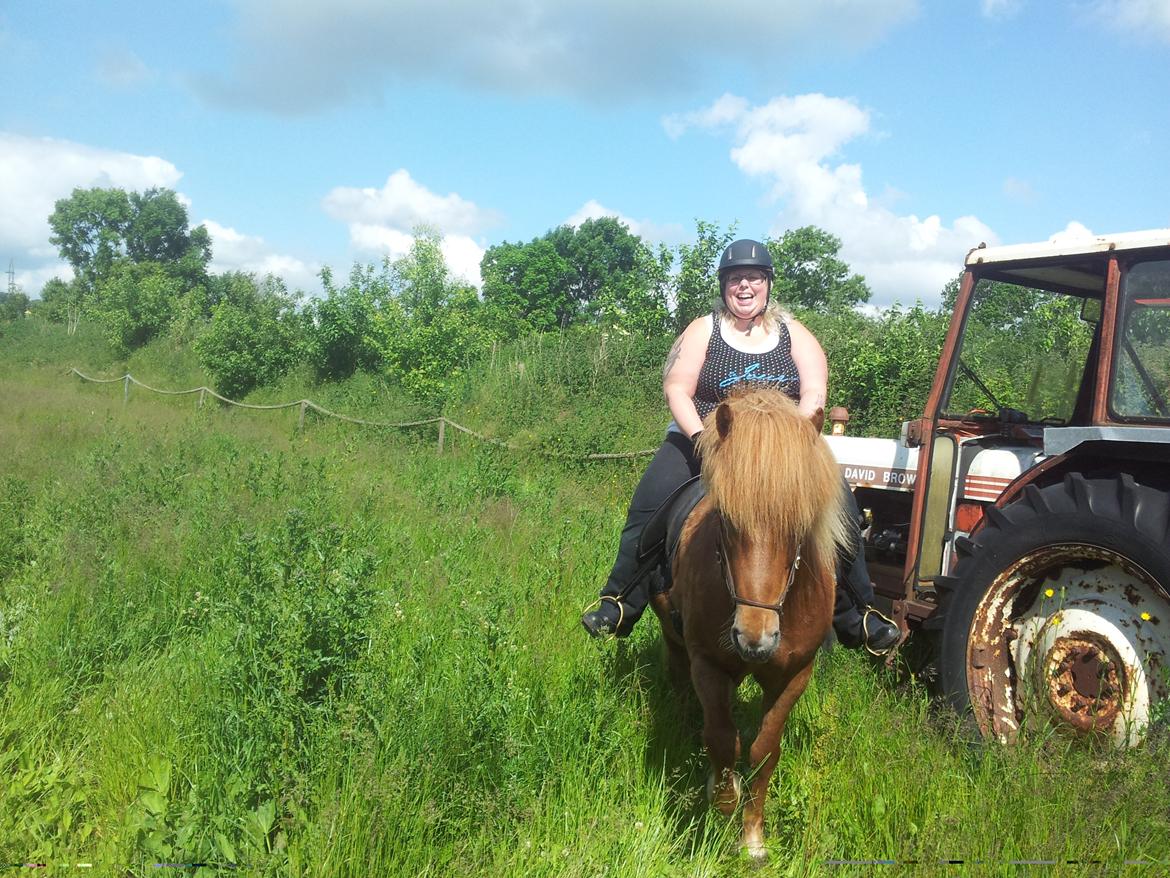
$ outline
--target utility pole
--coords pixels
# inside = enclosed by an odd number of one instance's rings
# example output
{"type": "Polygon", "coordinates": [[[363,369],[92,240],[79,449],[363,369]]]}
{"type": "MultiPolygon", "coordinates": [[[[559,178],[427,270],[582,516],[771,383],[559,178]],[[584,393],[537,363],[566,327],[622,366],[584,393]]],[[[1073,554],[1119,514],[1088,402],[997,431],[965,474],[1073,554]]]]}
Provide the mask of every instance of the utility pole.
{"type": "Polygon", "coordinates": [[[14,260],[10,258],[10,262],[8,272],[8,292],[9,296],[14,296],[16,289],[14,267],[14,260]]]}

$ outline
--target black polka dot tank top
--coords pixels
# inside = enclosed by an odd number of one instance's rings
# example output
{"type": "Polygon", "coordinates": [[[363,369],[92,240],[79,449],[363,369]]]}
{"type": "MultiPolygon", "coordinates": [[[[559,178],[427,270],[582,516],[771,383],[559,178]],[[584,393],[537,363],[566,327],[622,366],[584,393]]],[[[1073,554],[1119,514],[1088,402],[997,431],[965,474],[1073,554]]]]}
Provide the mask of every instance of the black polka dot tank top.
{"type": "Polygon", "coordinates": [[[704,362],[698,377],[696,394],[693,400],[700,417],[705,419],[732,390],[745,384],[763,385],[779,389],[798,402],[800,393],[800,381],[797,367],[791,355],[791,338],[786,325],[782,320],[779,325],[779,342],[772,350],[761,353],[748,353],[735,349],[723,339],[720,329],[720,318],[717,312],[712,313],[713,326],[704,362]]]}

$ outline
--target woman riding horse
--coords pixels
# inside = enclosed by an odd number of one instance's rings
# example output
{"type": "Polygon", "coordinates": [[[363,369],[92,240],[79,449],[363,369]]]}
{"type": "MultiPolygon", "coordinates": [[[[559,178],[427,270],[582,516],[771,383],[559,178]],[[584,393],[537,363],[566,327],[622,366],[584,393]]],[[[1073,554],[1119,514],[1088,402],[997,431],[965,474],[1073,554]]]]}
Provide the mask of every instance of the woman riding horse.
{"type": "MultiPolygon", "coordinates": [[[[639,575],[638,543],[644,527],[654,511],[680,486],[701,471],[694,443],[703,429],[703,421],[732,390],[749,385],[772,387],[792,397],[805,417],[821,417],[826,400],[827,362],[819,341],[798,321],[771,300],[774,264],[765,244],[747,238],[733,242],[723,251],[718,268],[722,306],[690,323],[673,345],[664,368],[663,390],[673,419],[664,439],[633,494],[614,564],[596,607],[583,614],[582,623],[591,636],[628,636],[650,599],[646,578],[639,575]]],[[[900,640],[899,627],[872,608],[873,593],[856,524],[847,550],[839,555],[833,627],[841,644],[853,648],[864,646],[878,655],[888,651],[900,640]]],[[[855,523],[859,517],[856,504],[846,484],[846,508],[855,523]]]]}

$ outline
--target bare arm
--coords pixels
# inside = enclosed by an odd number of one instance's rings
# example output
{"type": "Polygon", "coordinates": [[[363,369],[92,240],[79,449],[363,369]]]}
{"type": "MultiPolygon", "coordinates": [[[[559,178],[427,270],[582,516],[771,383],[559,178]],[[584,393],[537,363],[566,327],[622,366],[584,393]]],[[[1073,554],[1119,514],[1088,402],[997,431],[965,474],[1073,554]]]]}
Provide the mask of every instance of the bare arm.
{"type": "Polygon", "coordinates": [[[664,367],[663,391],[670,411],[676,423],[685,435],[690,436],[702,429],[702,423],[693,401],[697,388],[697,381],[705,358],[711,331],[711,321],[708,315],[693,320],[674,343],[664,367]]]}
{"type": "Polygon", "coordinates": [[[822,408],[826,405],[828,371],[827,360],[819,342],[798,320],[791,319],[786,322],[791,336],[792,356],[800,375],[801,387],[799,406],[800,412],[806,416],[812,416],[818,408],[822,408]]]}

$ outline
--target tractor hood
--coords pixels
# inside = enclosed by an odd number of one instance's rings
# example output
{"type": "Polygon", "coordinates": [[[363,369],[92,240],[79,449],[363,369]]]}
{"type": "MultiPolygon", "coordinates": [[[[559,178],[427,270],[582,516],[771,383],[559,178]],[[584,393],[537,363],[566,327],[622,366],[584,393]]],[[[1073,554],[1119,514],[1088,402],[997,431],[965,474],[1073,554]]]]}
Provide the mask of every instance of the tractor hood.
{"type": "Polygon", "coordinates": [[[907,492],[913,492],[917,473],[919,448],[909,448],[898,440],[892,439],[840,436],[825,436],[846,481],[853,487],[874,487],[882,489],[907,492]]]}

